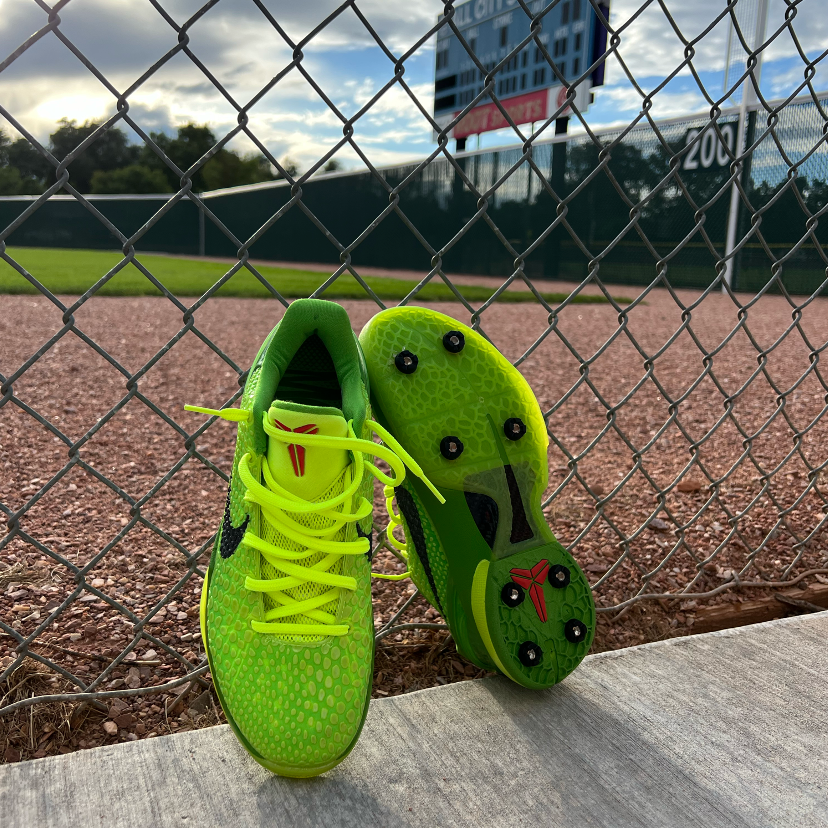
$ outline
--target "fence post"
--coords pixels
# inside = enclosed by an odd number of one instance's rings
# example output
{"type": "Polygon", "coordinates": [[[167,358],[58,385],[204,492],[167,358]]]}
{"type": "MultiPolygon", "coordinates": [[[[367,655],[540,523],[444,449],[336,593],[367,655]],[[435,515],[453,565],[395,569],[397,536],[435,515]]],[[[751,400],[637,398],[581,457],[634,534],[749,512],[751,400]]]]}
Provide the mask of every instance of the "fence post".
{"type": "Polygon", "coordinates": [[[206,248],[206,237],[205,218],[204,211],[198,208],[199,226],[199,248],[198,252],[200,257],[204,257],[206,248]]]}
{"type": "MultiPolygon", "coordinates": [[[[735,151],[736,159],[740,158],[751,143],[745,143],[747,115],[749,109],[756,101],[751,76],[758,86],[760,80],[763,55],[761,48],[764,44],[765,33],[768,10],[768,0],[759,0],[753,46],[754,50],[759,49],[756,55],[756,65],[743,82],[735,151]]],[[[731,187],[731,191],[725,248],[725,272],[722,293],[733,288],[735,272],[733,253],[736,242],[736,232],[739,225],[739,203],[740,199],[739,188],[735,180],[731,187]]],[[[747,180],[745,176],[746,162],[745,158],[739,174],[739,181],[744,184],[747,180]]]]}
{"type": "MultiPolygon", "coordinates": [[[[731,289],[735,291],[739,283],[739,276],[742,268],[744,256],[744,247],[738,251],[732,260],[732,270],[730,284],[731,289]]],[[[748,112],[745,133],[745,146],[750,146],[755,139],[757,113],[755,109],[748,112]]],[[[739,209],[736,223],[737,229],[737,234],[740,239],[746,235],[749,229],[749,211],[739,209]]],[[[753,152],[745,159],[740,177],[743,189],[747,190],[750,186],[753,152]]]]}
{"type": "MultiPolygon", "coordinates": [[[[562,198],[565,182],[567,141],[560,141],[552,145],[552,153],[550,177],[550,184],[557,195],[562,198]]],[[[560,270],[560,255],[562,230],[559,226],[554,229],[546,241],[546,265],[544,269],[544,278],[555,279],[559,278],[560,270]]],[[[565,135],[568,130],[569,117],[565,116],[557,119],[555,123],[555,135],[565,135]]]]}

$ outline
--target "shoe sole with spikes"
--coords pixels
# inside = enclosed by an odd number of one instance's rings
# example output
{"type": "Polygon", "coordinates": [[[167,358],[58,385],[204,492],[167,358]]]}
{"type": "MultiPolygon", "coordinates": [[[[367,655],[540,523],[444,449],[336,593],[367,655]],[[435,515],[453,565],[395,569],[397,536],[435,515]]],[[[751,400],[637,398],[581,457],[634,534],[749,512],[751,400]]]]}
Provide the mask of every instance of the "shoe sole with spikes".
{"type": "Polygon", "coordinates": [[[412,580],[430,602],[445,617],[460,653],[478,666],[499,671],[525,687],[541,689],[560,681],[578,665],[589,649],[595,631],[595,610],[589,583],[573,558],[557,541],[544,519],[541,502],[548,483],[547,430],[537,401],[523,376],[483,336],[445,315],[427,309],[403,307],[382,311],[367,324],[359,338],[367,363],[374,413],[413,457],[447,500],[444,506],[419,481],[409,477],[395,492],[406,536],[412,580]]]}

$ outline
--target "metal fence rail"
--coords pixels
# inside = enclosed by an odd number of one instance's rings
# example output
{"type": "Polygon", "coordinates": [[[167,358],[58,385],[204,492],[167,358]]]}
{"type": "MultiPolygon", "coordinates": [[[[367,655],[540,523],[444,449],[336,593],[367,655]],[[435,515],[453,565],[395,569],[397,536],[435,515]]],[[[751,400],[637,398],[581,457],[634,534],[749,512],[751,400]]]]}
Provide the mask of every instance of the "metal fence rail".
{"type": "MultiPolygon", "coordinates": [[[[0,501],[4,522],[0,554],[20,542],[54,563],[74,585],[59,602],[24,618],[0,617],[0,628],[15,654],[0,674],[3,682],[27,659],[71,683],[76,692],[35,696],[0,705],[2,715],[46,701],[89,701],[159,692],[200,680],[208,666],[152,631],[155,619],[202,578],[213,539],[193,546],[182,544],[152,518],[151,507],[168,497],[170,481],[190,462],[202,463],[225,481],[227,473],[200,448],[213,420],[198,428],[157,404],[144,388],[161,362],[177,354],[185,337],[196,337],[244,384],[246,373],[199,325],[200,314],[219,288],[239,270],[246,269],[286,306],[286,300],[251,262],[251,247],[274,226],[298,212],[321,233],[339,265],[314,295],[323,297],[335,280],[354,278],[377,307],[384,307],[353,261],[373,230],[394,215],[428,263],[420,285],[435,279],[450,284],[473,326],[485,333],[500,294],[515,282],[535,291],[531,273],[532,256],[552,235],[584,265],[568,299],[553,305],[536,294],[546,316],[545,328],[515,361],[532,378],[531,361],[552,341],[579,366],[576,378],[545,409],[554,449],[563,460],[545,506],[553,511],[566,488],[577,484],[594,511],[575,525],[568,544],[577,556],[598,528],[612,557],[594,568],[599,611],[613,616],[647,600],[701,600],[741,586],[779,586],[825,571],[824,535],[828,502],[820,481],[828,460],[803,448],[826,419],[828,385],[819,361],[827,345],[802,324],[802,316],[824,289],[828,257],[818,235],[827,205],[805,197],[798,175],[825,164],[828,115],[811,81],[815,64],[800,47],[805,78],[787,99],[770,104],[758,93],[757,116],[743,146],[728,145],[724,129],[734,121],[725,101],[752,74],[757,56],[784,34],[798,46],[796,4],[791,1],[786,19],[756,50],[750,50],[746,69],[723,95],[713,95],[694,74],[710,109],[707,117],[693,121],[699,135],[685,146],[674,123],[661,126],[650,117],[651,103],[669,79],[649,91],[640,88],[624,63],[625,35],[639,15],[617,25],[610,19],[607,59],[620,66],[641,96],[641,111],[625,129],[598,137],[570,98],[534,132],[509,122],[521,147],[502,153],[498,168],[475,166],[474,156],[454,156],[447,138],[412,92],[403,74],[407,60],[445,25],[463,39],[453,20],[453,6],[402,55],[389,50],[355,1],[343,3],[300,41],[292,40],[262,1],[253,0],[263,20],[290,47],[294,59],[249,102],[237,101],[190,46],[190,32],[219,0],[211,0],[180,25],[154,0],[159,26],[170,26],[178,41],[127,89],[116,88],[63,32],[61,15],[71,1],[31,0],[42,12],[42,27],[0,62],[0,77],[43,38],[57,38],[117,100],[117,113],[65,158],[57,159],[0,101],[0,113],[54,168],[54,183],[0,231],[0,257],[61,313],[61,326],[18,365],[2,364],[0,408],[24,414],[31,429],[46,430],[63,452],[63,466],[48,478],[14,482],[27,495],[19,508],[0,501]],[[83,295],[66,305],[11,255],[5,242],[59,193],[67,193],[120,243],[124,258],[83,295]],[[189,59],[238,114],[238,124],[189,169],[178,169],[131,115],[130,96],[178,55],[189,59]],[[128,235],[73,185],[68,167],[103,134],[122,123],[131,127],[180,178],[180,189],[159,205],[138,230],[128,235]],[[179,330],[138,369],[129,368],[84,330],[75,317],[105,283],[125,267],[137,267],[180,315],[179,330]],[[79,439],[70,438],[57,421],[15,393],[15,386],[51,349],[73,337],[121,375],[121,398],[79,439]],[[141,262],[135,247],[180,202],[190,202],[239,259],[192,305],[172,294],[141,262]],[[303,76],[342,125],[342,138],[302,176],[291,176],[249,126],[249,109],[291,72],[303,76]],[[285,202],[252,233],[242,238],[192,186],[193,176],[222,146],[244,134],[289,182],[285,202]],[[302,50],[344,11],[354,12],[393,66],[393,78],[350,118],[344,115],[307,70],[302,50]],[[118,498],[129,516],[90,556],[80,559],[26,526],[33,508],[73,472],[83,472],[118,498]],[[132,400],[141,402],[178,441],[178,459],[145,490],[133,490],[88,456],[105,428],[132,400]],[[359,143],[360,120],[393,86],[401,90],[439,136],[437,149],[395,178],[377,169],[359,143]],[[345,145],[360,157],[386,204],[359,233],[345,238],[331,231],[304,198],[311,177],[345,145]],[[159,546],[175,550],[181,575],[154,595],[149,611],[137,614],[123,596],[90,577],[98,564],[138,532],[147,532],[159,546]],[[122,619],[131,640],[115,654],[103,655],[91,681],[60,656],[78,654],[49,635],[66,628],[78,602],[88,602],[122,619]],[[511,266],[508,277],[489,300],[475,307],[445,273],[454,250],[477,228],[486,228],[511,266]],[[450,238],[439,244],[412,219],[411,195],[430,178],[441,178],[448,194],[457,190],[471,207],[450,238]],[[581,354],[561,322],[576,295],[596,286],[612,306],[617,322],[613,334],[591,355],[581,354]],[[660,291],[672,298],[681,318],[676,330],[659,348],[647,347],[631,332],[630,316],[660,291]],[[650,262],[648,286],[626,307],[614,301],[602,273],[629,243],[650,262]],[[115,670],[130,663],[139,642],[167,655],[178,666],[162,684],[106,689],[115,670]],[[540,145],[569,104],[584,133],[570,144],[581,151],[582,174],[554,181],[550,144],[540,145]],[[528,188],[549,204],[546,223],[518,242],[495,221],[498,206],[528,188]],[[591,183],[600,180],[623,209],[614,236],[584,238],[577,216],[591,183]],[[634,129],[645,123],[650,156],[661,159],[655,178],[632,190],[615,173],[614,150],[642,134],[634,129]],[[718,134],[728,162],[705,190],[688,187],[681,165],[702,145],[705,128],[718,134]],[[570,402],[586,392],[604,419],[599,434],[579,445],[560,437],[556,424],[570,402]],[[594,365],[621,342],[636,361],[637,380],[611,394],[594,377],[594,365]],[[669,267],[691,248],[704,255],[709,273],[704,290],[689,300],[673,291],[669,267]],[[773,290],[789,305],[790,321],[769,345],[750,329],[756,303],[773,290]],[[688,344],[697,349],[701,369],[689,387],[678,389],[660,381],[658,361],[688,344]],[[631,463],[619,464],[614,486],[598,490],[587,471],[602,439],[615,439],[631,463]],[[730,299],[731,325],[716,342],[702,341],[693,323],[722,289],[730,299]],[[639,405],[644,387],[656,391],[662,417],[644,442],[628,435],[623,417],[639,405]],[[807,246],[822,275],[806,297],[796,300],[787,289],[784,276],[807,246]],[[717,359],[735,345],[750,352],[753,367],[738,388],[727,388],[717,377],[717,359]],[[698,432],[686,420],[687,403],[700,386],[712,388],[721,405],[718,417],[698,432]],[[763,264],[754,266],[753,297],[736,296],[723,280],[729,259],[748,254],[763,264]],[[651,238],[653,212],[667,201],[683,209],[682,234],[667,246],[664,237],[651,238]],[[682,464],[667,481],[648,466],[653,447],[667,434],[681,449],[682,464]],[[780,383],[768,364],[782,345],[792,345],[809,364],[794,380],[780,383]],[[724,256],[724,206],[734,185],[739,189],[743,218],[732,254],[724,256]],[[779,245],[765,219],[782,202],[795,211],[799,234],[779,245]],[[723,466],[705,461],[704,448],[727,430],[740,447],[733,461],[723,466]],[[613,511],[629,492],[648,492],[645,518],[630,527],[613,511]],[[760,386],[776,401],[771,415],[750,422],[738,406],[760,386]],[[782,426],[792,439],[781,463],[770,463],[756,446],[782,426]],[[794,422],[787,410],[806,384],[819,399],[809,423],[794,422]],[[701,480],[699,500],[689,514],[675,509],[675,496],[693,475],[701,480]],[[759,482],[737,509],[724,490],[744,473],[759,482]],[[740,559],[714,587],[704,578],[736,543],[740,559]],[[780,497],[775,485],[796,461],[802,481],[793,499],[780,497]],[[701,548],[693,531],[715,514],[724,522],[714,543],[701,548]],[[761,565],[762,555],[783,537],[788,546],[777,576],[761,565]],[[792,100],[809,109],[810,128],[792,138],[792,100]],[[652,528],[674,530],[657,555],[642,553],[652,528]],[[752,187],[744,169],[753,158],[753,180],[760,160],[772,189],[752,187]],[[619,571],[631,573],[633,587],[619,593],[608,589],[619,571]],[[751,528],[758,513],[772,516],[758,533],[751,528]],[[675,563],[693,561],[681,583],[675,563]]],[[[664,5],[660,6],[684,48],[672,72],[694,67],[695,45],[719,23],[732,17],[740,36],[733,0],[693,39],[684,36],[664,5]]],[[[554,61],[539,36],[539,25],[558,0],[535,12],[522,0],[514,8],[533,20],[532,39],[555,73],[554,61]]],[[[497,74],[508,58],[485,74],[485,89],[464,111],[485,99],[496,102],[497,74]]],[[[412,625],[400,622],[414,595],[377,632],[378,639],[412,625]]],[[[416,287],[404,301],[416,301],[416,287]]]]}

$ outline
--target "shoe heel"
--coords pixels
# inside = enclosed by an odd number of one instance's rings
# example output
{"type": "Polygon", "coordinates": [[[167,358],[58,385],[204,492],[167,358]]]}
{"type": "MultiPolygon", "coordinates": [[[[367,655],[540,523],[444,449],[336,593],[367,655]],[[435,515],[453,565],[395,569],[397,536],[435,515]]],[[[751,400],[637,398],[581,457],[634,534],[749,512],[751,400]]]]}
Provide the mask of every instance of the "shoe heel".
{"type": "Polygon", "coordinates": [[[475,625],[490,657],[504,674],[517,683],[530,688],[544,688],[561,681],[577,666],[589,650],[595,631],[595,611],[590,588],[586,578],[571,556],[557,542],[517,553],[501,560],[479,562],[472,585],[471,602],[475,625]]]}

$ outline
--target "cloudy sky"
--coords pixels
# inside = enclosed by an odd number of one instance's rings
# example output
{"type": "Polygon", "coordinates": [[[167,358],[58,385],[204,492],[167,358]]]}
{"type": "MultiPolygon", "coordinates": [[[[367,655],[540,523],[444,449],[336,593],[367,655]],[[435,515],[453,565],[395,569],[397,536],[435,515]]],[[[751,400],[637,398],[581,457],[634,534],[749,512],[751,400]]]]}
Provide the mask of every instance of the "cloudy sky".
{"type": "MultiPolygon", "coordinates": [[[[48,34],[0,73],[0,104],[38,138],[46,141],[58,118],[99,119],[116,112],[115,98],[53,32],[48,34]]],[[[178,41],[177,34],[148,0],[70,0],[60,13],[60,30],[119,91],[129,88],[178,41]]],[[[191,50],[242,107],[277,74],[290,63],[292,50],[252,0],[220,0],[189,28],[191,50]]],[[[381,50],[350,7],[313,38],[304,49],[303,66],[346,117],[353,115],[393,76],[393,63],[381,50]]],[[[250,128],[278,159],[289,155],[305,170],[342,138],[342,124],[302,75],[293,69],[250,110],[250,128]]],[[[129,95],[130,113],[145,130],[171,131],[189,120],[208,124],[221,136],[236,125],[236,111],[187,55],[177,54],[129,95]]],[[[422,157],[434,147],[430,126],[396,83],[355,125],[355,140],[376,166],[422,157]]],[[[620,54],[644,91],[652,90],[674,71],[684,50],[657,2],[644,2],[644,9],[621,36],[620,54]]],[[[393,53],[402,55],[433,26],[442,7],[440,0],[360,0],[357,5],[393,53]]],[[[599,90],[586,118],[593,128],[628,122],[639,112],[641,98],[615,60],[609,60],[606,86],[599,90]]],[[[763,93],[770,98],[787,96],[802,82],[805,65],[790,35],[785,31],[766,52],[762,78],[763,93]]],[[[301,40],[338,6],[337,0],[259,0],[295,41],[301,40]]],[[[46,15],[33,0],[0,0],[0,60],[46,23],[46,15]]],[[[660,119],[705,110],[706,104],[690,71],[686,68],[655,97],[653,114],[660,119]]],[[[712,97],[721,96],[728,26],[724,20],[698,44],[694,66],[712,97]]],[[[814,61],[828,42],[828,23],[823,0],[805,0],[798,6],[795,29],[804,53],[814,61]]],[[[724,0],[665,0],[675,21],[688,39],[697,37],[725,6],[724,0]]],[[[431,107],[434,66],[433,39],[423,45],[405,62],[405,79],[427,109],[431,107]]],[[[198,10],[203,0],[155,0],[179,26],[198,10]]],[[[642,0],[611,0],[611,23],[619,28],[642,8],[642,0]]],[[[785,0],[770,0],[769,34],[784,23],[785,0]]],[[[503,131],[485,136],[482,146],[504,145],[516,139],[503,131]]],[[[818,65],[814,85],[828,90],[828,60],[818,65]]],[[[344,148],[338,157],[347,168],[361,164],[353,152],[344,148]]],[[[247,138],[239,138],[232,146],[243,152],[254,149],[247,138]]],[[[0,116],[0,127],[14,138],[17,132],[0,116]]]]}

